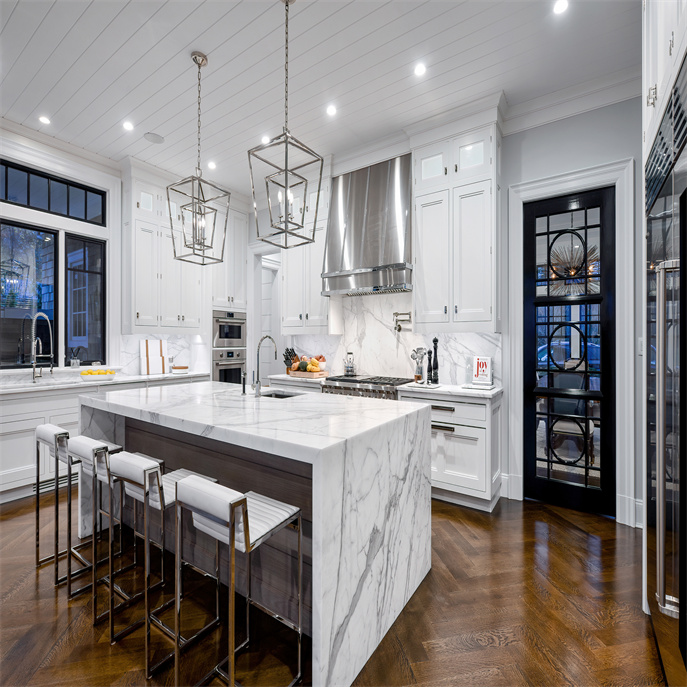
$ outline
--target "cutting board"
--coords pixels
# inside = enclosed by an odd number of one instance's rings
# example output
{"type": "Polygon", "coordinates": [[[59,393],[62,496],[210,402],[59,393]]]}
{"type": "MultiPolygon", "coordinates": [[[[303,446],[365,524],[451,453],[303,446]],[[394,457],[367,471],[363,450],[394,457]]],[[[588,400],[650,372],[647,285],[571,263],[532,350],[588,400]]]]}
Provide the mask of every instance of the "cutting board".
{"type": "Polygon", "coordinates": [[[293,377],[310,378],[323,378],[329,376],[329,371],[326,370],[317,372],[296,371],[290,370],[286,373],[293,377]]]}

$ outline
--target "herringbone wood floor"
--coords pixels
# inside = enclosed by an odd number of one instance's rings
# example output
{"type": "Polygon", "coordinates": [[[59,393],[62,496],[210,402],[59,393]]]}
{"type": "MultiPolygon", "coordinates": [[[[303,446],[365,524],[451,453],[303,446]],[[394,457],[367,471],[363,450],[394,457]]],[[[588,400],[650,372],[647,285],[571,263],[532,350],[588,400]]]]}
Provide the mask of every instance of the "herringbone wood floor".
{"type": "MultiPolygon", "coordinates": [[[[354,685],[496,686],[501,685],[664,685],[649,620],[641,611],[641,531],[617,525],[611,520],[536,503],[502,501],[492,515],[433,501],[433,568],[358,677],[354,685]]],[[[105,626],[91,627],[90,600],[84,596],[67,604],[65,588],[52,588],[52,567],[34,570],[33,501],[26,500],[0,506],[0,681],[2,685],[60,685],[80,687],[95,685],[145,685],[141,629],[112,647],[105,626]]],[[[245,685],[284,685],[290,681],[294,647],[289,633],[258,618],[264,640],[239,662],[237,677],[245,685]]],[[[213,636],[184,661],[200,679],[203,659],[207,665],[226,643],[213,636]]],[[[43,510],[45,552],[50,544],[51,497],[44,497],[43,510]]],[[[155,676],[151,684],[171,684],[171,670],[155,676]]]]}

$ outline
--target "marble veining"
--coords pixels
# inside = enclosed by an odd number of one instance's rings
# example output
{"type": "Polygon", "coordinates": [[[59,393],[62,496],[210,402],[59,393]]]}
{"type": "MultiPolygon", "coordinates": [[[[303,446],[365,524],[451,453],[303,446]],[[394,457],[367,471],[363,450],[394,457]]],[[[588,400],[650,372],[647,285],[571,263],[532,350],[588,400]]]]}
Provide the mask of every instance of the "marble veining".
{"type": "MultiPolygon", "coordinates": [[[[312,464],[312,608],[313,684],[329,687],[350,686],[431,567],[430,407],[423,404],[308,393],[284,399],[245,397],[233,386],[208,381],[183,386],[114,391],[81,398],[82,430],[119,436],[125,416],[312,464]]],[[[88,518],[81,516],[80,525],[88,525],[88,518]]]]}
{"type": "MultiPolygon", "coordinates": [[[[321,354],[326,357],[333,374],[343,374],[342,360],[348,351],[354,352],[359,373],[403,377],[413,377],[416,364],[409,358],[412,350],[420,346],[427,348],[432,346],[433,335],[413,334],[407,324],[400,333],[394,330],[393,312],[412,312],[412,293],[401,293],[356,297],[342,297],[343,317],[343,336],[311,335],[293,336],[293,346],[299,353],[313,355],[321,354]]],[[[477,355],[493,357],[494,382],[498,387],[503,383],[501,334],[473,333],[457,333],[453,334],[438,334],[439,344],[439,382],[455,385],[460,385],[469,381],[472,374],[472,358],[477,355]]]]}

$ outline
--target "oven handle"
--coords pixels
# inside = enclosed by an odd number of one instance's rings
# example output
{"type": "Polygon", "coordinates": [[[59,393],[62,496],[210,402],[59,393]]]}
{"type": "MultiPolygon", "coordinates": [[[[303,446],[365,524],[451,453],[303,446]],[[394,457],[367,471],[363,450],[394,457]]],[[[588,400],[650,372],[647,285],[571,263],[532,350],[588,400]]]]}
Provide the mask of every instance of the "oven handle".
{"type": "Polygon", "coordinates": [[[237,366],[243,366],[246,364],[242,361],[215,361],[214,363],[216,367],[237,366]]]}
{"type": "Polygon", "coordinates": [[[215,322],[219,324],[236,324],[241,325],[246,323],[245,319],[222,318],[215,318],[215,322]]]}

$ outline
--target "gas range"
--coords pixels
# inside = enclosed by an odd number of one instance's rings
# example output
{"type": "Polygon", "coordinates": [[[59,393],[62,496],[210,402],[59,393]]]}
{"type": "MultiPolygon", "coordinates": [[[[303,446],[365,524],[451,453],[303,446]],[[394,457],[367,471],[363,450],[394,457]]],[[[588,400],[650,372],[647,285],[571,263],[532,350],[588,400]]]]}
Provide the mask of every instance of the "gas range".
{"type": "Polygon", "coordinates": [[[348,376],[328,377],[322,385],[322,393],[369,397],[396,400],[398,392],[397,387],[415,381],[411,378],[405,378],[378,376],[348,376]]]}

